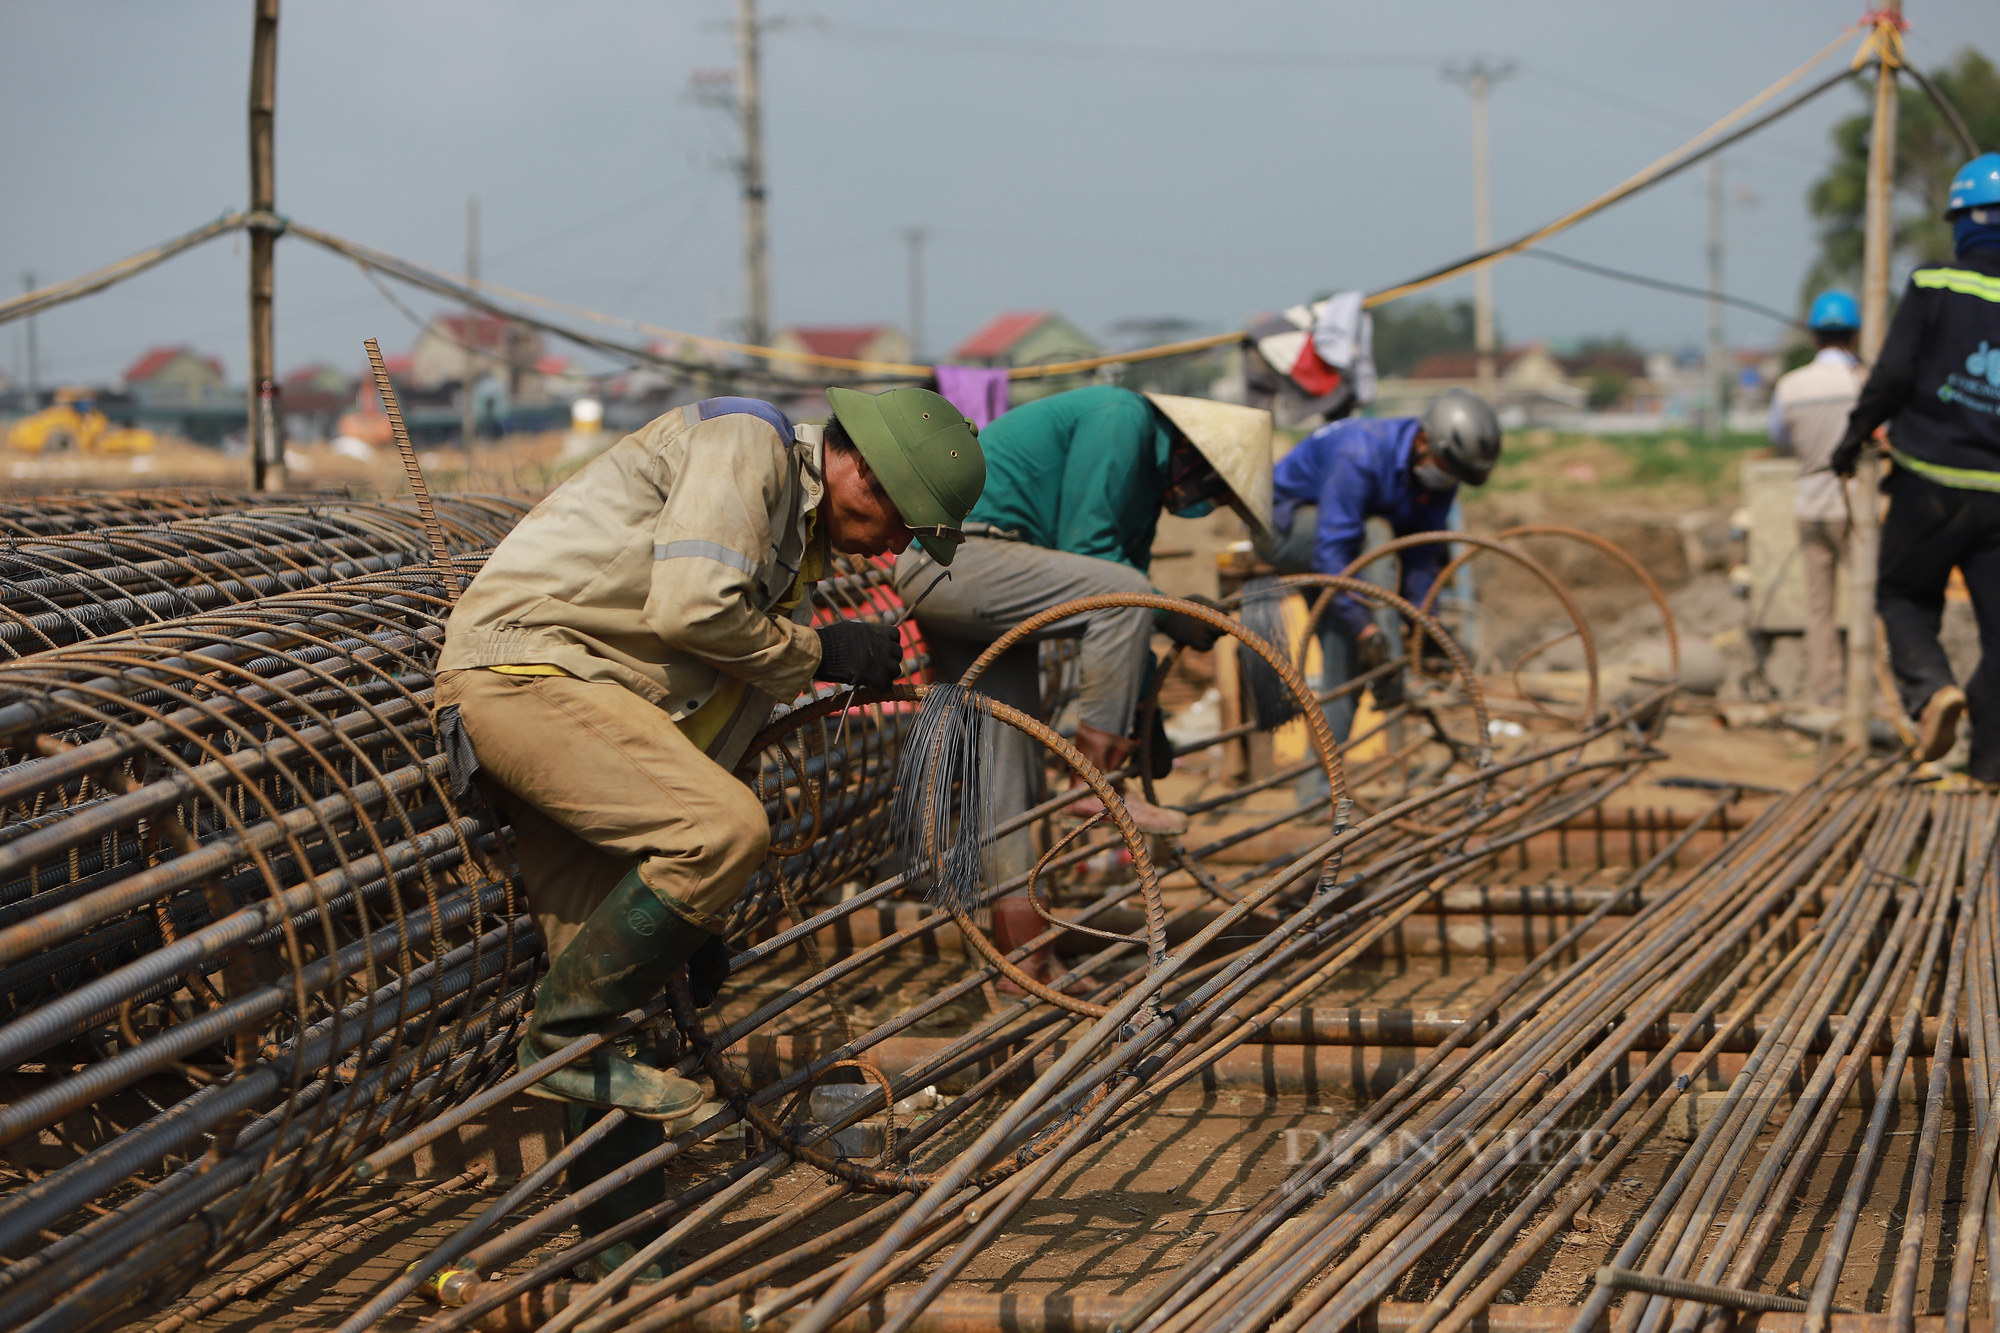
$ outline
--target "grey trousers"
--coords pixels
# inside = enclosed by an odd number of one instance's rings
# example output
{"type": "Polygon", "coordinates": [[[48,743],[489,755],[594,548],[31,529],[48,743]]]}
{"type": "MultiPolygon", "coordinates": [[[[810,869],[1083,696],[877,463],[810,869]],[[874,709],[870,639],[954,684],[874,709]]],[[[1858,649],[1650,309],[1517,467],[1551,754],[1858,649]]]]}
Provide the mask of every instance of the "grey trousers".
{"type": "MultiPolygon", "coordinates": [[[[1259,544],[1259,554],[1282,574],[1314,573],[1314,549],[1318,514],[1316,505],[1301,505],[1294,513],[1290,528],[1272,544],[1259,544]]],[[[1320,674],[1306,673],[1306,684],[1318,694],[1348,681],[1354,673],[1354,644],[1342,622],[1330,611],[1320,619],[1317,634],[1323,666],[1320,674]]],[[[1344,743],[1350,734],[1357,707],[1355,696],[1349,693],[1321,706],[1337,743],[1344,743]]],[[[1359,577],[1378,586],[1393,587],[1398,572],[1393,558],[1386,558],[1363,569],[1359,577]]],[[[1401,617],[1394,611],[1379,608],[1372,616],[1383,630],[1394,653],[1401,642],[1401,617]]],[[[1324,775],[1315,775],[1306,780],[1325,786],[1324,775]]]]}
{"type": "MultiPolygon", "coordinates": [[[[915,617],[929,647],[936,680],[955,683],[983,650],[1030,615],[1070,600],[1105,593],[1152,592],[1148,577],[1123,563],[1060,552],[998,538],[970,537],[957,553],[948,578],[926,597],[915,617]]],[[[1145,608],[1116,608],[1064,620],[1039,637],[1081,639],[1079,721],[1117,736],[1127,735],[1147,671],[1152,612],[1145,608]]],[[[1041,747],[1011,727],[998,727],[989,774],[996,818],[1003,822],[1042,800],[1041,747]]],[[[1041,682],[1036,641],[1029,640],[1004,655],[976,681],[976,689],[1033,717],[1041,716],[1041,682]]],[[[988,886],[1027,873],[1036,862],[1032,830],[1024,829],[994,843],[984,863],[988,886]]],[[[895,585],[905,599],[917,597],[937,576],[939,567],[914,544],[896,561],[895,585]]]]}
{"type": "Polygon", "coordinates": [[[1799,520],[1799,546],[1805,585],[1804,645],[1808,675],[1807,691],[1813,703],[1824,706],[1839,706],[1845,698],[1842,627],[1836,621],[1836,570],[1845,557],[1849,523],[1842,520],[1799,520]]]}

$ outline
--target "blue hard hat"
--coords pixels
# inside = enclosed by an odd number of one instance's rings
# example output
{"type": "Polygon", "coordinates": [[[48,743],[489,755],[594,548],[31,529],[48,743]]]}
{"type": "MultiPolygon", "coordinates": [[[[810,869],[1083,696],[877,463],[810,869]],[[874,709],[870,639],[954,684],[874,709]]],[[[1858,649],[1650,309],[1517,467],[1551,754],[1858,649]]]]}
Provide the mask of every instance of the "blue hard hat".
{"type": "Polygon", "coordinates": [[[1961,167],[1954,177],[1949,188],[1946,218],[1961,210],[2000,204],[2000,152],[1988,152],[1976,157],[1961,167]]]}
{"type": "Polygon", "coordinates": [[[1850,294],[1839,290],[1830,290],[1818,295],[1810,309],[1807,325],[1814,331],[1857,331],[1860,326],[1860,315],[1856,301],[1850,294]]]}

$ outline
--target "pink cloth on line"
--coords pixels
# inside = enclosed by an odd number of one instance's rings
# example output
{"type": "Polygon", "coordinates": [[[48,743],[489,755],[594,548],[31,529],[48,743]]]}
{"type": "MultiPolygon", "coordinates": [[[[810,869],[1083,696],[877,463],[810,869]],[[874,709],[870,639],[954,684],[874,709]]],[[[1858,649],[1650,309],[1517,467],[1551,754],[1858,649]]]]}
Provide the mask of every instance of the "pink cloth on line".
{"type": "Polygon", "coordinates": [[[1009,374],[1006,368],[947,366],[934,367],[938,385],[938,392],[980,429],[1009,409],[1009,374]]]}

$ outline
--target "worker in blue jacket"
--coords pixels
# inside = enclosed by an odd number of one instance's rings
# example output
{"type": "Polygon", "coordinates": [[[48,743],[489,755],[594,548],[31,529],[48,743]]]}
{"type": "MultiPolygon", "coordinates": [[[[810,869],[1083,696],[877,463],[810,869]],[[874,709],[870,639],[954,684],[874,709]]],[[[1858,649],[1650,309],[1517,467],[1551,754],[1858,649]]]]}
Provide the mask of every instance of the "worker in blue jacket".
{"type": "MultiPolygon", "coordinates": [[[[1304,439],[1276,465],[1273,478],[1273,527],[1278,536],[1260,552],[1280,573],[1342,573],[1364,549],[1367,518],[1385,518],[1396,536],[1447,528],[1460,483],[1480,485],[1488,479],[1502,451],[1502,431],[1497,417],[1483,399],[1455,388],[1432,402],[1421,418],[1344,419],[1326,425],[1304,439]]],[[[1380,665],[1391,657],[1391,642],[1363,602],[1348,594],[1337,595],[1320,627],[1323,691],[1380,665]]],[[[1435,544],[1400,553],[1400,592],[1408,600],[1421,606],[1447,557],[1447,547],[1435,544]]],[[[1347,738],[1354,712],[1352,695],[1328,703],[1325,712],[1338,740],[1347,738]]]]}

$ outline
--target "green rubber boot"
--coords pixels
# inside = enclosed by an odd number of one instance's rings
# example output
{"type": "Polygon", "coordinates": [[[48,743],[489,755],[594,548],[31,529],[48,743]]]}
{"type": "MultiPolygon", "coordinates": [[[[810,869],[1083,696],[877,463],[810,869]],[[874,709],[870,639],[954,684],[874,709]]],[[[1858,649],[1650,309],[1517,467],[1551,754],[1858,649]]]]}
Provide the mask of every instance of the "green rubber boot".
{"type": "MultiPolygon", "coordinates": [[[[516,1056],[524,1068],[584,1036],[603,1030],[619,1015],[653,1000],[709,935],[675,914],[641,881],[637,867],[623,877],[552,964],[537,993],[535,1007],[516,1056]]],[[[600,1108],[618,1108],[652,1120],[676,1120],[692,1114],[704,1098],[698,1085],[635,1058],[639,1040],[633,1033],[544,1078],[530,1088],[530,1094],[600,1108]]]]}
{"type": "MultiPolygon", "coordinates": [[[[568,1191],[573,1194],[665,1143],[666,1131],[659,1122],[632,1117],[571,1163],[565,1177],[568,1191]]],[[[587,1240],[664,1201],[668,1194],[664,1166],[643,1174],[579,1212],[577,1222],[581,1237],[587,1240]]],[[[577,1268],[578,1277],[590,1281],[603,1280],[664,1230],[656,1225],[620,1242],[577,1268]]],[[[564,1107],[564,1143],[572,1142],[605,1114],[604,1110],[572,1104],[564,1107]]],[[[671,1253],[647,1265],[632,1278],[636,1282],[658,1282],[680,1265],[671,1253]]]]}

